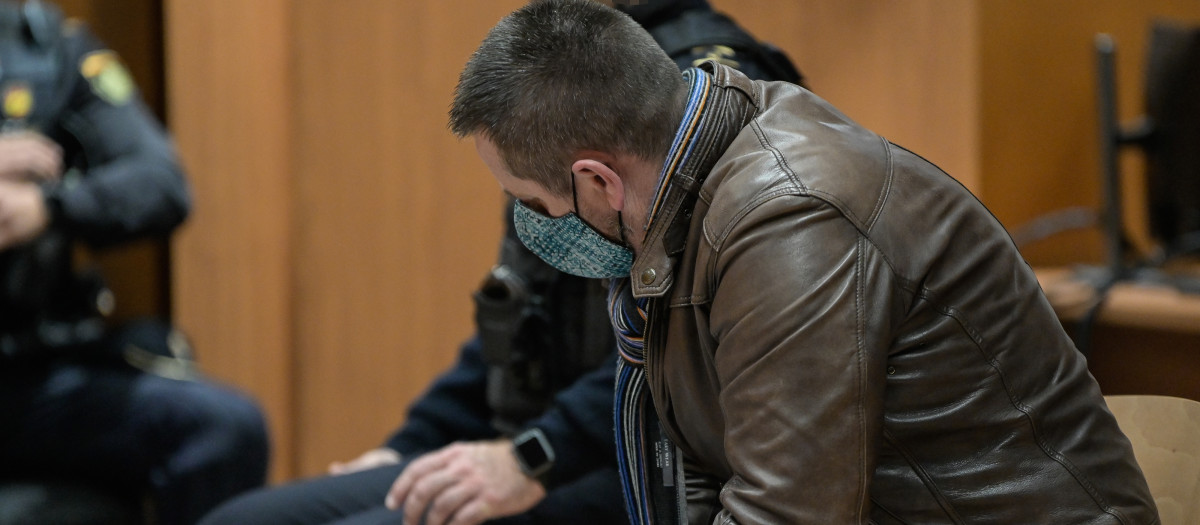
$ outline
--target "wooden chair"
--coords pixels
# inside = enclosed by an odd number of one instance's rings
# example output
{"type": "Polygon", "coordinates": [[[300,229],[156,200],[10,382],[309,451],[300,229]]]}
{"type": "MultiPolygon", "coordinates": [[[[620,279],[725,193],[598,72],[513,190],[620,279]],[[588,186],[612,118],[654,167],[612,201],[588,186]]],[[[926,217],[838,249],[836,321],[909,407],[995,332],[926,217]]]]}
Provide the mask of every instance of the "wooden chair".
{"type": "Polygon", "coordinates": [[[1200,402],[1188,399],[1151,395],[1116,395],[1104,397],[1123,431],[1131,441],[1135,455],[1145,475],[1160,514],[1162,525],[1200,525],[1200,402]]]}

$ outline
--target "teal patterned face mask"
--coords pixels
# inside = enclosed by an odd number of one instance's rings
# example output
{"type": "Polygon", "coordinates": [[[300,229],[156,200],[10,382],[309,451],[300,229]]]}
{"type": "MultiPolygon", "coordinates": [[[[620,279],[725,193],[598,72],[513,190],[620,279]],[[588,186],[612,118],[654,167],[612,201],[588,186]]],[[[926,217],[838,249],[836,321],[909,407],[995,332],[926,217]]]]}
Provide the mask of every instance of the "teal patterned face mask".
{"type": "Polygon", "coordinates": [[[513,210],[516,233],[525,246],[544,261],[560,271],[585,278],[610,278],[629,277],[634,255],[630,249],[607,239],[582,220],[573,212],[557,218],[548,217],[530,209],[517,200],[513,210]]]}
{"type": "Polygon", "coordinates": [[[512,221],[516,225],[517,235],[529,250],[559,271],[582,277],[598,279],[629,277],[629,270],[634,264],[634,252],[607,239],[572,212],[560,217],[547,217],[532,210],[517,201],[516,206],[512,207],[512,221]]]}

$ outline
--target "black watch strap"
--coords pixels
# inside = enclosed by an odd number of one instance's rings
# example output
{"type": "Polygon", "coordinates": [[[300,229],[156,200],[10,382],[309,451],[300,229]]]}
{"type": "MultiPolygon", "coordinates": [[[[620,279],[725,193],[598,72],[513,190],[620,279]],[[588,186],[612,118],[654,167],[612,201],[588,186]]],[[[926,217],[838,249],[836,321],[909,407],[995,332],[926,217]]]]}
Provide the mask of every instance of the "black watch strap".
{"type": "Polygon", "coordinates": [[[519,466],[525,474],[544,483],[546,474],[554,464],[555,454],[548,439],[541,429],[535,427],[524,431],[513,438],[513,452],[519,466]]]}

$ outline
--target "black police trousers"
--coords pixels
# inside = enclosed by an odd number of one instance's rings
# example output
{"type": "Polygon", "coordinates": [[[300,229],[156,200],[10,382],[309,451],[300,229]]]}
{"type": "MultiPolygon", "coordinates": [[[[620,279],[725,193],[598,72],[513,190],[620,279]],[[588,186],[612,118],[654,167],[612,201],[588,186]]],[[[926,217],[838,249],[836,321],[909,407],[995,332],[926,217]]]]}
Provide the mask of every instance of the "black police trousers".
{"type": "Polygon", "coordinates": [[[265,483],[269,451],[266,426],[257,403],[236,390],[205,381],[171,379],[147,373],[121,362],[84,362],[57,360],[34,364],[0,363],[0,480],[77,482],[137,498],[150,498],[156,525],[191,525],[220,502],[265,483]]]}

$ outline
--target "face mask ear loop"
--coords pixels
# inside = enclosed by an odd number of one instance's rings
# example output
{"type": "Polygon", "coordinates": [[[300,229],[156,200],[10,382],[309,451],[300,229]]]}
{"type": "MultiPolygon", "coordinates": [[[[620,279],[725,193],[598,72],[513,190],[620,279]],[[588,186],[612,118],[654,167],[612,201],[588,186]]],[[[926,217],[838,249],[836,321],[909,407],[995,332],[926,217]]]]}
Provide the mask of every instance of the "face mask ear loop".
{"type": "Polygon", "coordinates": [[[569,176],[571,183],[572,194],[573,200],[574,213],[582,218],[580,212],[578,205],[576,185],[574,181],[574,173],[569,171],[569,176]]]}
{"type": "Polygon", "coordinates": [[[624,235],[624,229],[622,213],[618,209],[618,229],[621,242],[624,247],[628,248],[632,248],[632,245],[629,243],[624,235]]]}
{"type": "MultiPolygon", "coordinates": [[[[631,248],[632,246],[625,237],[622,213],[618,209],[618,234],[623,247],[627,248],[631,248]]],[[[570,177],[572,192],[574,212],[582,221],[582,216],[578,204],[576,186],[574,180],[574,173],[570,171],[570,177]]]]}

